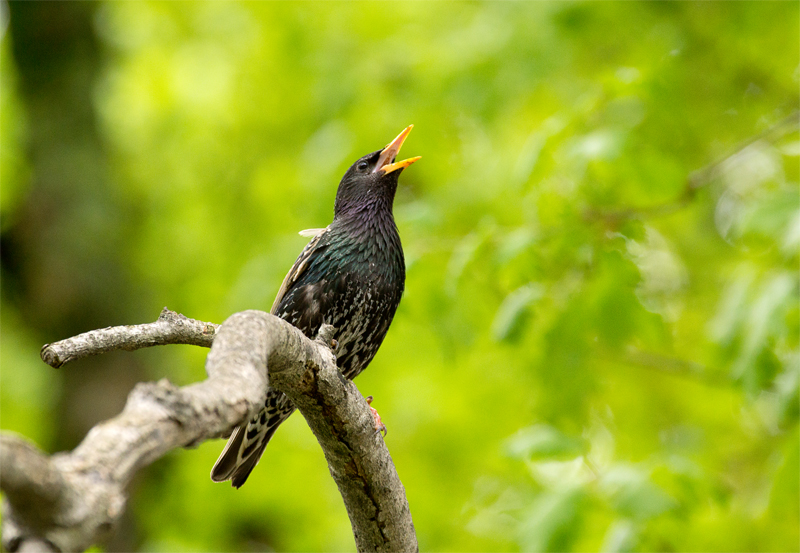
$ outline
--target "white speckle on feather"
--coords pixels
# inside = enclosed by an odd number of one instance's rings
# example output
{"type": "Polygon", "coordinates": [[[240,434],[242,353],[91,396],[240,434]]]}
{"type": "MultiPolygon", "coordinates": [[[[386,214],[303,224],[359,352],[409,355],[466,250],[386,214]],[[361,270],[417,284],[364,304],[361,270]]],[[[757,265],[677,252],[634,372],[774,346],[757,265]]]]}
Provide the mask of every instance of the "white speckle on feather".
{"type": "Polygon", "coordinates": [[[298,235],[305,237],[312,238],[318,235],[323,232],[326,228],[317,228],[315,229],[307,229],[299,231],[298,235]]]}

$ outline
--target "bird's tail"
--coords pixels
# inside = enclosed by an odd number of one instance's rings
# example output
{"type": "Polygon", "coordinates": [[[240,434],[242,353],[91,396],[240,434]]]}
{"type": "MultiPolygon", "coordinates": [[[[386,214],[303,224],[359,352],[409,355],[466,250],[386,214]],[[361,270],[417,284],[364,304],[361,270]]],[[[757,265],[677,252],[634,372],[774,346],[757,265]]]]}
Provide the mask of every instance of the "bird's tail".
{"type": "Polygon", "coordinates": [[[223,451],[211,471],[211,479],[216,482],[231,480],[234,487],[239,488],[244,484],[252,470],[258,463],[269,441],[280,424],[293,413],[295,408],[289,399],[282,393],[270,389],[264,408],[248,422],[234,429],[223,451]]]}

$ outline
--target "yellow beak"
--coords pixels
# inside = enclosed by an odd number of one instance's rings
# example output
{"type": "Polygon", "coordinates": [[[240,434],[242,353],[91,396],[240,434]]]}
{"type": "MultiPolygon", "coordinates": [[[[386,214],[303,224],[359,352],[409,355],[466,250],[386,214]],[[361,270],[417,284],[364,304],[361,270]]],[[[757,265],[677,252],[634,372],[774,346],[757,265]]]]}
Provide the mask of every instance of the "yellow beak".
{"type": "Polygon", "coordinates": [[[381,170],[386,174],[409,166],[421,158],[421,155],[397,162],[393,162],[403,143],[414,126],[410,125],[405,129],[392,141],[382,150],[376,165],[375,171],[381,170]]]}

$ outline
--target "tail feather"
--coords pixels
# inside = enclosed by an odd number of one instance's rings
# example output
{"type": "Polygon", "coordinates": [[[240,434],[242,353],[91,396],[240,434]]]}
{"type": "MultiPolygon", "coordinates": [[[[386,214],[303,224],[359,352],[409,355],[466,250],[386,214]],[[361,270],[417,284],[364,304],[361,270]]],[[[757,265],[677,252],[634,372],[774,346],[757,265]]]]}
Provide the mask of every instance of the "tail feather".
{"type": "Polygon", "coordinates": [[[211,474],[212,481],[217,482],[223,482],[231,478],[238,462],[238,453],[240,449],[243,437],[245,433],[246,425],[242,425],[234,429],[226,445],[212,469],[211,474]]]}
{"type": "Polygon", "coordinates": [[[240,463],[231,474],[232,486],[238,489],[244,484],[252,471],[260,460],[270,439],[278,427],[274,425],[268,432],[251,454],[240,463]]]}
{"type": "Polygon", "coordinates": [[[215,482],[221,482],[232,479],[232,485],[237,488],[244,484],[253,468],[257,465],[268,443],[280,424],[294,412],[294,407],[285,395],[279,392],[271,391],[268,396],[265,406],[258,414],[249,421],[234,430],[220,456],[211,471],[211,479],[215,482]]]}

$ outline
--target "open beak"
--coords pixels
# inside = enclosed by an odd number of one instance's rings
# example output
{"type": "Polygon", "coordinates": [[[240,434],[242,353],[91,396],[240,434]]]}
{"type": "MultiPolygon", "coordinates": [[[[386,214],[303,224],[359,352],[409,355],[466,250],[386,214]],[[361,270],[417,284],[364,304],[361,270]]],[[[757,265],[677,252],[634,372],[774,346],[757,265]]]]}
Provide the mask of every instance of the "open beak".
{"type": "Polygon", "coordinates": [[[421,158],[420,156],[413,157],[399,162],[394,161],[403,143],[414,126],[410,125],[405,129],[391,142],[381,151],[374,172],[381,171],[385,174],[407,167],[421,158]]]}

